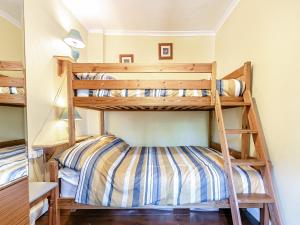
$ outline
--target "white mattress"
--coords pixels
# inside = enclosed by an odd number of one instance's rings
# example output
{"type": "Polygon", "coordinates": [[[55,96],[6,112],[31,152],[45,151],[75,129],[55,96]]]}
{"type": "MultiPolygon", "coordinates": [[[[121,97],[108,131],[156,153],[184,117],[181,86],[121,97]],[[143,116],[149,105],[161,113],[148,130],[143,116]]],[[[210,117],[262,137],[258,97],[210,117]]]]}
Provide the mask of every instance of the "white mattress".
{"type": "Polygon", "coordinates": [[[40,202],[36,205],[31,208],[30,211],[30,225],[35,225],[35,223],[38,219],[39,218],[45,213],[47,212],[48,208],[48,201],[46,198],[45,200],[40,202]]]}
{"type": "Polygon", "coordinates": [[[63,168],[59,170],[59,178],[61,178],[61,187],[60,196],[66,198],[74,198],[76,193],[77,188],[79,181],[80,172],[67,168],[63,168]]]}

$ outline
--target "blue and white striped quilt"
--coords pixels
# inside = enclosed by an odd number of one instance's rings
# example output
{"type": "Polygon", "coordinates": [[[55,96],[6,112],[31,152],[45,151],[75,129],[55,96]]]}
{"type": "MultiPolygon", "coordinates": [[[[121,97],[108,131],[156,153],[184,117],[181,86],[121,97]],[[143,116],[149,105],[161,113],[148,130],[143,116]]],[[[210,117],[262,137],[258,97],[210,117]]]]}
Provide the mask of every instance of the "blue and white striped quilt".
{"type": "MultiPolygon", "coordinates": [[[[57,158],[62,166],[71,168],[80,171],[80,176],[79,183],[76,194],[76,202],[85,204],[115,207],[139,207],[152,205],[161,206],[175,206],[221,200],[228,198],[228,192],[226,182],[226,176],[223,169],[223,162],[221,154],[215,150],[196,146],[158,147],[130,147],[119,138],[107,137],[98,137],[98,138],[85,141],[68,150],[57,158]]],[[[252,167],[234,167],[233,170],[237,193],[264,193],[263,181],[259,173],[252,167]]]]}

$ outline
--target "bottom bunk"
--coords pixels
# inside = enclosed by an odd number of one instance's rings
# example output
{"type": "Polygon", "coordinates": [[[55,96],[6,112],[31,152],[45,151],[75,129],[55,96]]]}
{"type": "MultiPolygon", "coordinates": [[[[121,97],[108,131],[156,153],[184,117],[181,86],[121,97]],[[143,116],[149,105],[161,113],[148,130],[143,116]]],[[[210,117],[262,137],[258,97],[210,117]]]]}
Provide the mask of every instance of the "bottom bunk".
{"type": "MultiPolygon", "coordinates": [[[[130,147],[122,140],[113,136],[101,136],[84,141],[65,151],[56,157],[61,167],[58,174],[61,179],[60,196],[58,202],[59,208],[141,208],[214,208],[229,208],[228,197],[227,179],[224,169],[224,164],[221,153],[213,149],[196,146],[158,147],[130,147]]],[[[264,196],[265,192],[262,178],[259,172],[250,166],[234,166],[235,187],[241,198],[250,195],[257,196],[257,199],[264,196]]],[[[258,204],[245,204],[244,207],[262,207],[258,204]]]]}
{"type": "Polygon", "coordinates": [[[6,185],[11,182],[26,176],[28,175],[28,167],[27,169],[28,164],[26,154],[26,146],[25,144],[21,145],[17,145],[8,147],[1,148],[1,142],[0,144],[0,186],[5,185],[6,185]]]}

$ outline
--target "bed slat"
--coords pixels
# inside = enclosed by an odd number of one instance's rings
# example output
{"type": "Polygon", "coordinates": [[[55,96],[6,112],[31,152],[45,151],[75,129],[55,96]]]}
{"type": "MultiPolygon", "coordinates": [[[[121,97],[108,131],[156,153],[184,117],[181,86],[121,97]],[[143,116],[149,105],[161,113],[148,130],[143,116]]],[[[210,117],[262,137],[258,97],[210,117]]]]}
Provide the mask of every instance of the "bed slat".
{"type": "Polygon", "coordinates": [[[94,105],[103,106],[197,106],[210,105],[210,97],[162,97],[158,98],[152,97],[130,97],[126,98],[122,97],[74,97],[73,100],[75,106],[80,107],[90,106],[94,105]]]}
{"type": "Polygon", "coordinates": [[[212,73],[212,63],[181,63],[173,64],[175,63],[169,64],[131,64],[109,63],[73,63],[72,70],[73,73],[101,72],[114,73],[212,73]]]}
{"type": "Polygon", "coordinates": [[[13,106],[25,106],[25,96],[21,95],[4,94],[0,94],[0,105],[13,106]]]}
{"type": "Polygon", "coordinates": [[[116,90],[125,89],[202,89],[211,90],[211,80],[73,80],[73,89],[118,89],[116,90]]]}
{"type": "Polygon", "coordinates": [[[21,62],[17,61],[0,61],[0,71],[23,71],[23,66],[21,62]]]}
{"type": "Polygon", "coordinates": [[[7,77],[0,77],[0,87],[24,87],[25,85],[25,83],[24,78],[7,77]]]}

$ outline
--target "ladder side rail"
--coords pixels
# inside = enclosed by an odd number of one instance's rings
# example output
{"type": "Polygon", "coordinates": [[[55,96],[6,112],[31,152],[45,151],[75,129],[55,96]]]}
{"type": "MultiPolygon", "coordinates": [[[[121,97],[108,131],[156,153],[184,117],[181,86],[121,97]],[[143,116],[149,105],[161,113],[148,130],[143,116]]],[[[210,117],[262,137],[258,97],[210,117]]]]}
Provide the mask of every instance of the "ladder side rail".
{"type": "Polygon", "coordinates": [[[265,161],[266,167],[261,169],[261,175],[262,173],[266,193],[270,195],[273,199],[274,203],[269,203],[268,206],[270,213],[270,217],[272,224],[277,225],[283,225],[281,218],[279,214],[279,209],[277,199],[276,197],[272,180],[272,167],[267,150],[267,147],[265,137],[263,133],[262,126],[260,120],[258,116],[258,112],[256,103],[254,99],[253,100],[249,91],[246,92],[247,97],[250,101],[251,104],[248,116],[250,127],[252,129],[256,129],[257,133],[253,134],[253,140],[255,148],[259,158],[265,161]]]}
{"type": "Polygon", "coordinates": [[[246,91],[245,93],[246,97],[250,102],[250,106],[248,114],[248,118],[249,124],[250,129],[256,130],[257,132],[253,134],[253,140],[256,152],[258,153],[257,158],[261,159],[262,160],[266,160],[268,164],[269,163],[270,163],[269,157],[267,153],[267,149],[266,144],[264,137],[264,135],[262,131],[262,127],[260,121],[258,117],[257,109],[256,105],[251,96],[250,91],[246,91]]]}
{"type": "MultiPolygon", "coordinates": [[[[241,136],[241,159],[248,159],[250,155],[250,133],[242,133],[241,136]]],[[[249,108],[250,107],[246,106],[243,108],[242,117],[242,129],[246,129],[244,130],[250,129],[249,121],[248,120],[249,108]]]]}
{"type": "Polygon", "coordinates": [[[224,169],[227,176],[227,180],[229,193],[229,197],[230,205],[232,216],[232,220],[234,225],[242,225],[240,213],[238,203],[237,195],[236,193],[234,184],[232,168],[231,163],[231,157],[230,157],[228,145],[226,136],[225,131],[223,116],[222,115],[222,111],[220,99],[218,91],[216,91],[215,100],[216,98],[215,105],[215,110],[218,129],[220,140],[222,152],[224,160],[224,169]]]}
{"type": "MultiPolygon", "coordinates": [[[[246,89],[243,95],[244,102],[246,103],[250,103],[250,107],[251,105],[251,100],[250,102],[251,95],[251,91],[250,93],[251,88],[249,87],[251,84],[251,78],[250,80],[251,74],[251,70],[248,68],[251,68],[251,63],[249,62],[250,63],[245,63],[244,69],[244,73],[246,72],[247,76],[245,76],[249,79],[245,79],[249,82],[246,82],[246,89]]],[[[241,157],[242,159],[246,159],[249,158],[250,154],[250,135],[252,134],[242,134],[241,139],[242,137],[241,148],[241,157]]],[[[253,124],[251,127],[250,125],[248,117],[249,113],[249,106],[245,106],[242,113],[242,129],[249,129],[253,128],[253,124]]]]}

